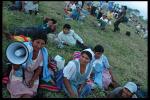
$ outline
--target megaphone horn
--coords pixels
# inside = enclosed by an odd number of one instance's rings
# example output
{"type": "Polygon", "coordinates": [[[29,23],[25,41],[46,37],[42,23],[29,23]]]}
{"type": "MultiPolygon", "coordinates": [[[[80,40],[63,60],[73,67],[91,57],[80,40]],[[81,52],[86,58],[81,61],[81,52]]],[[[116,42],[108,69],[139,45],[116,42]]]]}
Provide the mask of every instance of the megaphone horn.
{"type": "Polygon", "coordinates": [[[29,51],[26,45],[22,42],[14,42],[12,43],[7,47],[6,52],[6,56],[9,61],[14,64],[22,64],[26,62],[28,58],[29,54],[29,51]]]}

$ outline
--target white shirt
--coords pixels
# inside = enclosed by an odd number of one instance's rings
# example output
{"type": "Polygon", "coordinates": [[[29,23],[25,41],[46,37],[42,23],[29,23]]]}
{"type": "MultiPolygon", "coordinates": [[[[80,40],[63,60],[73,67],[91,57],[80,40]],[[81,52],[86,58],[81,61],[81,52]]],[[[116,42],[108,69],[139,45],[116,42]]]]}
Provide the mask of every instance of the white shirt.
{"type": "Polygon", "coordinates": [[[70,3],[70,1],[66,1],[65,4],[65,8],[71,8],[72,10],[77,8],[76,7],[75,3],[71,4],[73,3],[70,3]]]}
{"type": "Polygon", "coordinates": [[[64,34],[62,30],[58,35],[58,39],[63,43],[64,42],[68,44],[69,45],[76,45],[76,40],[80,41],[82,44],[83,42],[82,38],[75,33],[74,30],[69,30],[71,31],[67,34],[64,34]]]}
{"type": "Polygon", "coordinates": [[[76,5],[74,4],[69,7],[73,10],[76,9],[76,5]]]}
{"type": "MultiPolygon", "coordinates": [[[[77,71],[75,63],[73,61],[69,61],[69,62],[65,67],[63,70],[64,77],[65,77],[69,80],[74,80],[75,78],[76,73],[77,71]]],[[[89,64],[87,64],[85,72],[86,74],[89,64]]],[[[88,80],[90,76],[90,73],[87,78],[88,80]]],[[[92,69],[92,67],[90,72],[91,74],[92,69]]],[[[78,62],[79,62],[79,60],[75,60],[78,62]]],[[[80,70],[80,64],[79,66],[79,70],[80,70]]],[[[81,71],[79,71],[79,72],[80,72],[81,71]]]]}
{"type": "Polygon", "coordinates": [[[107,23],[108,23],[108,19],[106,17],[105,19],[102,17],[99,19],[102,20],[107,23]]]}

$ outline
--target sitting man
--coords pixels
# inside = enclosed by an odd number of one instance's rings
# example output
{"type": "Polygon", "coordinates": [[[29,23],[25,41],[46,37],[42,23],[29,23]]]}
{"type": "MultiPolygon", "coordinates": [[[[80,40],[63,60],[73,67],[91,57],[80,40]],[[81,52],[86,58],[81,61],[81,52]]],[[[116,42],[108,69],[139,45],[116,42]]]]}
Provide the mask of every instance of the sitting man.
{"type": "Polygon", "coordinates": [[[63,27],[63,31],[61,31],[58,35],[59,43],[61,43],[63,45],[72,45],[72,46],[76,45],[82,48],[83,49],[87,48],[86,47],[84,44],[84,43],[81,37],[76,34],[72,29],[71,31],[71,26],[69,24],[65,24],[63,27]]]}
{"type": "Polygon", "coordinates": [[[109,93],[107,97],[110,98],[137,98],[136,94],[135,94],[137,90],[137,85],[136,84],[132,82],[127,82],[129,83],[125,83],[127,84],[123,87],[119,87],[115,88],[110,94],[109,93]]]}

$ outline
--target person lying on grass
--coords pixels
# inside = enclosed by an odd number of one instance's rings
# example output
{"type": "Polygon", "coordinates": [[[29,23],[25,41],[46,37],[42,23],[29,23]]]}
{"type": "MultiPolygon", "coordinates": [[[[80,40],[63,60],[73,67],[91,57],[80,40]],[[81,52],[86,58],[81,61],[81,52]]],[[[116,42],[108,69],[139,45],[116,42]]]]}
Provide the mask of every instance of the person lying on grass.
{"type": "Polygon", "coordinates": [[[38,34],[42,33],[41,32],[46,34],[53,33],[56,31],[56,25],[57,21],[56,20],[51,18],[45,17],[43,21],[43,24],[35,26],[29,27],[17,27],[11,30],[10,29],[10,33],[9,36],[10,34],[9,38],[10,37],[13,35],[17,35],[15,36],[22,35],[26,36],[32,38],[33,38],[34,35],[38,34]]]}
{"type": "Polygon", "coordinates": [[[118,87],[116,88],[112,91],[111,91],[110,95],[109,93],[107,97],[110,98],[137,98],[136,94],[135,94],[137,90],[137,85],[133,82],[128,82],[122,87],[118,87]]]}

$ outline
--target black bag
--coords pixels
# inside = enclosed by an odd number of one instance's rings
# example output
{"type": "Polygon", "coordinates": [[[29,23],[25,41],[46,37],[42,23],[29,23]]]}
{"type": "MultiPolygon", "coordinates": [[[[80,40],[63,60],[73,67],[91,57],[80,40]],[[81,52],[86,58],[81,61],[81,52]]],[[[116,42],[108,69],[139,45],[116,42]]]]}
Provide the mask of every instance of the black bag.
{"type": "Polygon", "coordinates": [[[137,87],[138,85],[137,92],[135,93],[138,98],[146,98],[147,96],[147,92],[142,90],[138,84],[137,87]]]}

